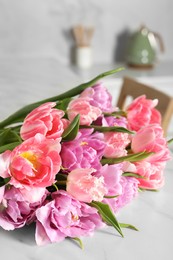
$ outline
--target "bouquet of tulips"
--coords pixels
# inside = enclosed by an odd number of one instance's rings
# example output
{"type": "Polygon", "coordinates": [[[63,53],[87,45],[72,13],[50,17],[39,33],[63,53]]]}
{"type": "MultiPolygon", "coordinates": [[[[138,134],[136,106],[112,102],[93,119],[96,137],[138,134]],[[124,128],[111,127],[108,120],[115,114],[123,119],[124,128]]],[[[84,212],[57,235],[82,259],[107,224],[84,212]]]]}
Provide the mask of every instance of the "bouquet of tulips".
{"type": "Polygon", "coordinates": [[[125,223],[119,223],[116,218],[116,213],[123,207],[132,201],[138,194],[140,190],[153,190],[160,189],[164,183],[164,170],[166,162],[171,158],[161,125],[161,116],[156,107],[158,100],[148,100],[144,95],[137,98],[123,111],[112,105],[112,97],[104,85],[100,80],[104,77],[120,71],[119,69],[106,72],[86,83],[80,85],[60,95],[28,105],[11,115],[0,123],[0,227],[6,230],[14,230],[35,222],[35,238],[38,245],[63,241],[66,237],[77,240],[82,246],[81,236],[91,236],[97,229],[107,225],[113,226],[119,234],[123,236],[122,228],[128,228],[137,229],[133,226],[125,223]]]}

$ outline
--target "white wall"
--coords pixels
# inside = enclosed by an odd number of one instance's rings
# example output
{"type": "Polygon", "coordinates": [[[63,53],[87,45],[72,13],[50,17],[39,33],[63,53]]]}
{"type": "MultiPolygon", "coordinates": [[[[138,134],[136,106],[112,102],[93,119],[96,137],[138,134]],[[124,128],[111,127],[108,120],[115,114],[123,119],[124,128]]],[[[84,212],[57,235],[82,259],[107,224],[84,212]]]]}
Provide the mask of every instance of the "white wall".
{"type": "Polygon", "coordinates": [[[139,0],[0,0],[0,57],[15,56],[45,56],[54,57],[64,64],[70,63],[70,52],[73,41],[70,31],[71,27],[79,23],[87,24],[95,26],[95,31],[93,40],[94,58],[95,63],[105,63],[123,59],[123,55],[128,34],[139,28],[142,23],[146,24],[150,29],[160,33],[164,41],[165,47],[165,52],[162,59],[173,59],[173,0],[147,0],[143,1],[139,0]]]}

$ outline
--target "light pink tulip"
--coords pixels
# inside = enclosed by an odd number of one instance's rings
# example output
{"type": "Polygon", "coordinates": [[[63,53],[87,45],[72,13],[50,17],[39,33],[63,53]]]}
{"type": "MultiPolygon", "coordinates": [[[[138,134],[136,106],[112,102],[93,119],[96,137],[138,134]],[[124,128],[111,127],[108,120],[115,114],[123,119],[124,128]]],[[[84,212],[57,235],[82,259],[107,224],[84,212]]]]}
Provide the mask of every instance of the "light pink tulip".
{"type": "Polygon", "coordinates": [[[153,164],[149,162],[145,161],[141,161],[141,162],[136,163],[136,172],[144,178],[138,178],[139,183],[139,187],[146,189],[160,189],[164,184],[164,173],[165,163],[157,163],[153,164]]]}
{"type": "Polygon", "coordinates": [[[11,155],[11,151],[8,150],[4,152],[5,153],[0,154],[0,176],[4,178],[10,177],[9,176],[9,172],[8,174],[9,170],[9,167],[11,155]]]}
{"type": "Polygon", "coordinates": [[[54,109],[52,108],[57,104],[53,102],[49,102],[44,104],[43,104],[35,109],[30,113],[28,114],[23,123],[20,133],[23,140],[25,140],[36,135],[38,133],[42,134],[48,138],[50,138],[54,139],[59,138],[64,130],[64,126],[61,118],[64,116],[64,112],[62,110],[54,109]]]}
{"type": "Polygon", "coordinates": [[[4,194],[5,188],[5,186],[1,186],[3,187],[0,187],[0,204],[2,202],[4,194]]]}
{"type": "Polygon", "coordinates": [[[167,144],[167,142],[163,135],[163,131],[160,125],[156,124],[152,125],[150,125],[142,128],[133,136],[131,146],[133,152],[136,153],[144,151],[148,152],[152,152],[155,153],[146,159],[146,160],[152,162],[164,162],[169,160],[170,158],[170,153],[167,144]]]}
{"type": "Polygon", "coordinates": [[[76,115],[80,114],[80,124],[83,125],[89,125],[99,117],[102,113],[102,112],[99,107],[92,106],[86,98],[78,98],[70,102],[67,110],[68,116],[70,121],[72,121],[76,115]]]}
{"type": "Polygon", "coordinates": [[[157,99],[153,100],[148,99],[147,100],[145,95],[143,95],[132,101],[132,103],[128,106],[127,111],[127,118],[129,126],[130,129],[133,130],[138,131],[141,127],[146,126],[150,124],[160,124],[161,122],[161,116],[159,111],[155,109],[156,104],[157,106],[158,101],[157,99]]]}
{"type": "Polygon", "coordinates": [[[106,144],[106,147],[104,152],[104,156],[108,158],[114,158],[124,156],[127,154],[126,148],[130,142],[129,135],[126,133],[119,133],[109,132],[104,134],[104,140],[106,144]]]}
{"type": "Polygon", "coordinates": [[[59,140],[47,139],[42,134],[37,134],[32,138],[28,139],[18,146],[11,152],[9,165],[8,174],[11,178],[10,183],[17,188],[24,188],[29,190],[35,187],[46,187],[50,185],[54,182],[56,175],[60,169],[61,163],[61,159],[59,154],[61,146],[59,140]]]}
{"type": "Polygon", "coordinates": [[[24,188],[18,189],[22,195],[24,200],[27,202],[32,203],[37,203],[42,200],[43,197],[47,197],[45,196],[49,193],[48,192],[46,188],[34,187],[30,190],[24,188]]]}
{"type": "Polygon", "coordinates": [[[92,176],[92,173],[96,171],[95,170],[86,168],[85,169],[79,168],[70,172],[67,179],[67,189],[66,187],[67,192],[71,194],[72,196],[80,201],[87,202],[91,202],[92,200],[97,201],[101,201],[103,200],[103,196],[107,193],[107,191],[104,185],[104,178],[102,177],[96,178],[98,177],[92,176]]]}

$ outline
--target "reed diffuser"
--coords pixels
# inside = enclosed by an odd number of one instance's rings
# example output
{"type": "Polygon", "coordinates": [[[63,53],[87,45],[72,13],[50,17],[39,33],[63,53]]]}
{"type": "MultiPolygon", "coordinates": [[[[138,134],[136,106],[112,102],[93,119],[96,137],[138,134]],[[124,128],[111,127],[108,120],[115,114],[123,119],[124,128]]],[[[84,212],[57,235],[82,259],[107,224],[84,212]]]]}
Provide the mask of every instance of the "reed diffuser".
{"type": "Polygon", "coordinates": [[[92,63],[92,54],[91,41],[93,36],[94,28],[92,27],[87,27],[82,25],[78,25],[74,27],[73,26],[72,30],[75,42],[75,60],[77,67],[81,68],[82,69],[87,69],[91,67],[92,63]]]}

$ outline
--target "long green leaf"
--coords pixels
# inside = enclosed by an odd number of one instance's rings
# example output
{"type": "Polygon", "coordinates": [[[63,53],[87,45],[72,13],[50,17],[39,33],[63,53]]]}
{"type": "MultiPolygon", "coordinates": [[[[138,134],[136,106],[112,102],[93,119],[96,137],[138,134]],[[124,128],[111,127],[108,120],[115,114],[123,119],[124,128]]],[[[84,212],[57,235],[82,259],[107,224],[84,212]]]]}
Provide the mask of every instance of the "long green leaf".
{"type": "Polygon", "coordinates": [[[56,102],[64,99],[67,98],[73,97],[79,94],[84,90],[89,87],[93,86],[96,82],[105,77],[116,73],[121,71],[125,68],[116,68],[118,69],[111,70],[100,74],[91,80],[83,84],[78,85],[78,86],[71,89],[64,93],[57,96],[52,97],[39,101],[35,103],[30,104],[20,109],[13,114],[12,114],[7,118],[4,120],[0,122],[0,128],[2,128],[9,125],[14,123],[15,122],[19,122],[24,119],[27,114],[29,113],[35,108],[44,103],[49,102],[56,102]]]}
{"type": "Polygon", "coordinates": [[[89,126],[79,126],[82,128],[92,128],[96,131],[103,132],[120,132],[124,133],[133,134],[133,132],[123,127],[114,126],[110,127],[100,126],[95,125],[91,125],[89,126]]]}
{"type": "Polygon", "coordinates": [[[131,154],[126,156],[114,158],[105,158],[101,160],[102,165],[109,164],[109,165],[119,163],[126,161],[132,162],[136,162],[144,159],[148,157],[154,153],[150,152],[140,152],[142,153],[131,154]]]}
{"type": "Polygon", "coordinates": [[[0,147],[0,153],[2,153],[6,151],[7,150],[12,150],[22,142],[14,142],[12,143],[1,146],[0,147]]]}
{"type": "Polygon", "coordinates": [[[0,134],[0,146],[1,146],[15,142],[20,142],[21,140],[20,136],[14,131],[9,128],[10,129],[4,129],[0,134]]]}
{"type": "Polygon", "coordinates": [[[123,238],[123,232],[122,234],[121,228],[114,214],[110,208],[109,205],[101,202],[97,202],[93,201],[95,202],[91,202],[89,205],[96,208],[101,216],[103,220],[104,221],[108,224],[114,227],[123,238]]]}
{"type": "Polygon", "coordinates": [[[73,120],[70,125],[66,128],[62,135],[63,141],[71,141],[71,140],[75,139],[76,136],[78,132],[79,128],[80,117],[78,114],[73,120]]]}

